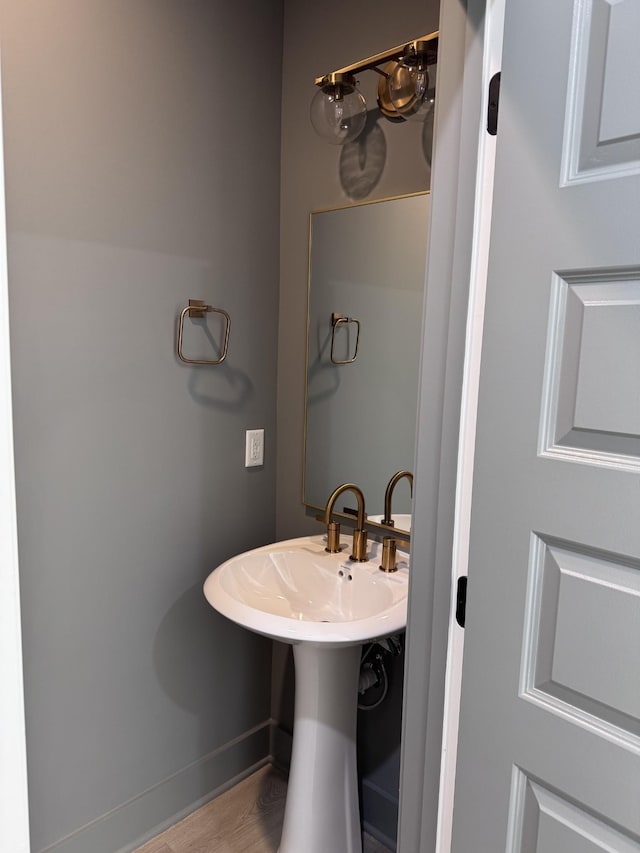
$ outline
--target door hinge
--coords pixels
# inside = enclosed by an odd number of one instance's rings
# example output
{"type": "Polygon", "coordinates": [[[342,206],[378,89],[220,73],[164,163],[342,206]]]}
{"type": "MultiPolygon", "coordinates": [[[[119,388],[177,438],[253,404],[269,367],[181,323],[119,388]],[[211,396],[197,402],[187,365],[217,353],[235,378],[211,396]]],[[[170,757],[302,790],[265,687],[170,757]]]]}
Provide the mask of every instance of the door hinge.
{"type": "Polygon", "coordinates": [[[465,627],[467,592],[467,576],[460,576],[457,582],[456,605],[456,610],[455,617],[458,624],[463,628],[465,627]]]}
{"type": "Polygon", "coordinates": [[[497,132],[499,101],[501,72],[497,72],[491,79],[489,86],[487,116],[487,130],[489,134],[495,136],[497,132]]]}

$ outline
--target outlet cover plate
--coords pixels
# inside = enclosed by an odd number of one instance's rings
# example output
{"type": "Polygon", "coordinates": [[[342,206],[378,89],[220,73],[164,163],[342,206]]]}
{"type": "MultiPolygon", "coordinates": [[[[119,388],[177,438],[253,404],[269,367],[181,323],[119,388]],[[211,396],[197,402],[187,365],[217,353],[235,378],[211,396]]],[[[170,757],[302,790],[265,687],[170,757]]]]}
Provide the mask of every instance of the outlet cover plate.
{"type": "Polygon", "coordinates": [[[264,429],[246,430],[245,457],[245,467],[255,467],[264,465],[264,429]]]}

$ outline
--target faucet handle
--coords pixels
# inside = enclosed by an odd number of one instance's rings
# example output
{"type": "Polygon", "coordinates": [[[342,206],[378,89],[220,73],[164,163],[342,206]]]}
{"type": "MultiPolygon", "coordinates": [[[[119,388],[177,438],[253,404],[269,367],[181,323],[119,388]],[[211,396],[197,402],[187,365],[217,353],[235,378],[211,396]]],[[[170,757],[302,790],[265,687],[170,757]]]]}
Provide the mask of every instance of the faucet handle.
{"type": "Polygon", "coordinates": [[[327,545],[324,550],[331,553],[339,553],[341,549],[340,544],[340,524],[335,522],[330,522],[327,526],[327,545]]]}
{"type": "Polygon", "coordinates": [[[353,532],[353,547],[350,559],[361,562],[365,562],[368,560],[367,549],[367,538],[368,534],[366,529],[360,529],[356,528],[353,532]]]}
{"type": "Polygon", "coordinates": [[[405,540],[394,537],[384,537],[382,545],[382,561],[378,568],[385,573],[392,573],[398,571],[397,560],[397,546],[410,548],[410,542],[405,540]]]}
{"type": "Polygon", "coordinates": [[[330,521],[327,523],[325,513],[315,515],[315,520],[327,524],[327,545],[324,550],[330,553],[339,553],[341,549],[340,542],[340,524],[335,522],[330,521]]]}

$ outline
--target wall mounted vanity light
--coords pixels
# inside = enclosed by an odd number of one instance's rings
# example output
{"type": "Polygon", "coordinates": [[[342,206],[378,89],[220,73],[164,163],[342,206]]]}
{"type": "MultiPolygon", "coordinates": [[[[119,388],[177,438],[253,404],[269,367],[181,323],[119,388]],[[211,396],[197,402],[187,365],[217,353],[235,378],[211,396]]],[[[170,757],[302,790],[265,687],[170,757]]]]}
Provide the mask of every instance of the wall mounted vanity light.
{"type": "Polygon", "coordinates": [[[410,119],[424,120],[433,107],[435,91],[430,85],[428,67],[437,63],[438,31],[406,44],[400,45],[361,61],[316,78],[315,83],[318,89],[311,103],[310,117],[314,129],[327,142],[340,145],[354,141],[365,127],[367,110],[365,99],[357,88],[356,72],[373,70],[380,75],[377,98],[381,113],[388,119],[400,121],[410,119]]]}

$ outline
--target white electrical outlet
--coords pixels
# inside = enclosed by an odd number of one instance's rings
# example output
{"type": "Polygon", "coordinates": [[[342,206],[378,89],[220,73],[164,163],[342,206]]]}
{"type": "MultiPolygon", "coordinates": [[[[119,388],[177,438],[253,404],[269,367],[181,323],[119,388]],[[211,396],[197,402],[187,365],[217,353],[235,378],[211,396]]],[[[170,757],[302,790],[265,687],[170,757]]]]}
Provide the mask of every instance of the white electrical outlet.
{"type": "Polygon", "coordinates": [[[245,467],[251,467],[262,466],[264,463],[264,429],[246,430],[245,461],[245,467]]]}

